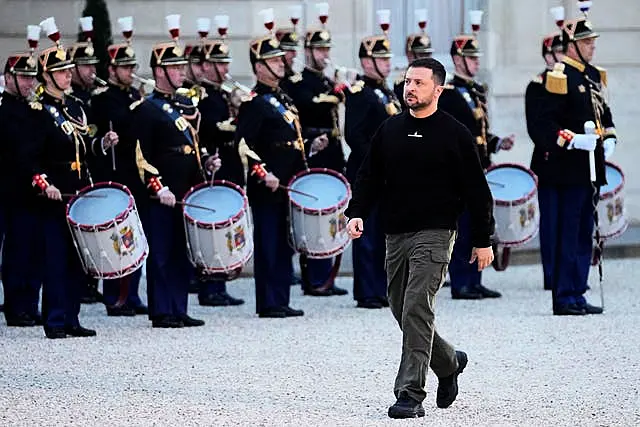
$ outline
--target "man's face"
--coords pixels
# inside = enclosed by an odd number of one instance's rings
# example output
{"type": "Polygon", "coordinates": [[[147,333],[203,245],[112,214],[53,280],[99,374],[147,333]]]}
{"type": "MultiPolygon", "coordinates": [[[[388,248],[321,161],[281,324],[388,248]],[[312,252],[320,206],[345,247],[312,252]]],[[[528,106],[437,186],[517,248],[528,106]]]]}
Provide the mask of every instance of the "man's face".
{"type": "Polygon", "coordinates": [[[466,57],[459,56],[455,56],[454,61],[458,74],[468,74],[469,77],[475,77],[480,69],[480,57],[474,57],[464,56],[466,57]],[[466,61],[466,66],[464,65],[466,61]]]}
{"type": "Polygon", "coordinates": [[[196,82],[200,81],[202,78],[204,73],[202,64],[200,63],[192,63],[190,64],[190,68],[192,75],[192,79],[195,83],[196,82]]]}
{"type": "Polygon", "coordinates": [[[259,63],[256,69],[258,74],[258,78],[270,80],[274,78],[273,74],[279,79],[284,78],[285,72],[285,64],[282,57],[273,57],[265,60],[265,64],[259,63]]]}
{"type": "Polygon", "coordinates": [[[186,78],[186,65],[182,64],[178,65],[167,65],[165,68],[165,76],[174,86],[178,87],[182,87],[183,84],[186,78]]]}
{"type": "Polygon", "coordinates": [[[27,97],[29,96],[33,88],[36,81],[36,78],[32,76],[18,75],[15,76],[15,82],[13,75],[8,74],[4,76],[6,83],[6,87],[10,92],[27,97]]]}
{"type": "Polygon", "coordinates": [[[294,60],[297,56],[297,51],[293,50],[287,50],[286,52],[285,50],[285,55],[283,59],[288,67],[292,69],[293,65],[294,60]]]}
{"type": "Polygon", "coordinates": [[[587,62],[591,62],[594,56],[595,52],[595,47],[596,47],[595,43],[596,39],[594,38],[587,39],[579,40],[576,42],[583,59],[587,62]]]}
{"type": "Polygon", "coordinates": [[[391,70],[391,62],[390,58],[363,58],[361,62],[362,67],[364,72],[368,77],[376,79],[387,78],[391,70]]]}
{"type": "Polygon", "coordinates": [[[407,71],[405,77],[404,94],[403,94],[405,103],[410,110],[418,110],[426,108],[436,102],[442,92],[443,87],[435,82],[432,70],[424,67],[410,67],[407,71]]]}
{"type": "Polygon", "coordinates": [[[93,86],[94,82],[94,76],[96,73],[96,65],[76,65],[75,70],[76,76],[77,74],[78,83],[87,87],[93,86]]]}
{"type": "Polygon", "coordinates": [[[319,47],[315,48],[311,48],[309,54],[313,60],[313,61],[310,65],[319,70],[323,70],[326,68],[330,55],[330,48],[326,47],[319,47]]]}
{"type": "Polygon", "coordinates": [[[133,84],[134,80],[132,76],[136,68],[136,65],[126,65],[124,66],[120,66],[114,67],[114,72],[117,78],[118,82],[124,85],[129,86],[133,84]]]}
{"type": "Polygon", "coordinates": [[[56,84],[59,89],[64,91],[70,88],[72,79],[72,73],[71,69],[66,69],[64,70],[54,71],[51,73],[52,77],[56,84]]]}

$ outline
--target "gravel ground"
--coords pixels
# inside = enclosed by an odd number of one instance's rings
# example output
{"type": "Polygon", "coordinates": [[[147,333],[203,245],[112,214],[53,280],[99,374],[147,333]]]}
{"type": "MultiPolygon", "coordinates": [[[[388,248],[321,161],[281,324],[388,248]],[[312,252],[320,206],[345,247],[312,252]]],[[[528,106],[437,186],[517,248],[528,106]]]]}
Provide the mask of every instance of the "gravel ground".
{"type": "MultiPolygon", "coordinates": [[[[385,411],[394,401],[392,390],[400,351],[401,335],[388,310],[356,310],[351,296],[324,298],[302,297],[299,286],[292,289],[292,306],[306,310],[306,317],[294,319],[258,319],[254,314],[253,282],[243,278],[229,286],[231,293],[249,300],[247,305],[231,308],[207,308],[198,306],[192,295],[190,314],[206,320],[206,327],[176,330],[153,330],[147,318],[107,318],[102,305],[83,306],[82,323],[98,330],[97,338],[46,340],[41,328],[0,328],[0,425],[13,426],[89,425],[94,426],[299,426],[303,425],[336,426],[435,425],[452,426],[640,426],[639,292],[636,278],[640,273],[640,260],[619,260],[606,263],[606,315],[575,318],[551,316],[549,293],[542,290],[540,266],[512,267],[505,273],[488,272],[484,283],[505,293],[501,300],[451,301],[448,288],[442,291],[437,306],[439,332],[469,354],[469,364],[460,378],[460,396],[447,411],[435,407],[436,378],[429,375],[425,418],[418,420],[389,420],[385,411]]],[[[351,289],[351,279],[339,278],[339,285],[351,289]]],[[[599,303],[599,293],[592,292],[591,303],[599,303]]]]}

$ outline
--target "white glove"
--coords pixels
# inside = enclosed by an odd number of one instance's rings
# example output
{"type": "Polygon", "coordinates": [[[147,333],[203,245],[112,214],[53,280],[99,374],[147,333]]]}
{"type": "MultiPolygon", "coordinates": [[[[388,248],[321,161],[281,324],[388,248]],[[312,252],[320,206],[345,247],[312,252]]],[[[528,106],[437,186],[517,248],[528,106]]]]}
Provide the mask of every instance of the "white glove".
{"type": "Polygon", "coordinates": [[[597,139],[598,141],[598,136],[594,134],[576,134],[571,141],[570,146],[569,144],[569,149],[574,149],[572,148],[588,151],[594,151],[596,147],[597,139]]]}
{"type": "Polygon", "coordinates": [[[615,149],[617,141],[616,138],[609,138],[605,140],[603,144],[604,152],[605,159],[609,159],[609,158],[613,153],[615,149]]]}

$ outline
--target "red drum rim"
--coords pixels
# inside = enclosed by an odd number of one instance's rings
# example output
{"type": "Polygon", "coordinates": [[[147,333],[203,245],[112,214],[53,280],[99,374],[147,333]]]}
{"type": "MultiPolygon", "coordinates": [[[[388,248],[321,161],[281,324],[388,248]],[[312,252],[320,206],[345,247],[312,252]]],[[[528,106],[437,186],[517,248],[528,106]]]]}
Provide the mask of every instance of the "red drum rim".
{"type": "Polygon", "coordinates": [[[606,234],[601,234],[601,236],[600,236],[603,240],[607,240],[614,239],[618,237],[624,233],[627,229],[629,225],[629,222],[625,219],[622,227],[611,233],[604,235],[606,234]]]}
{"type": "Polygon", "coordinates": [[[339,247],[328,251],[320,252],[316,251],[302,250],[301,248],[297,248],[297,251],[311,259],[323,259],[332,257],[337,255],[343,252],[350,243],[350,239],[347,239],[347,241],[339,247]]]}
{"type": "Polygon", "coordinates": [[[148,251],[146,249],[137,260],[128,266],[120,270],[108,273],[104,273],[94,268],[87,267],[87,274],[94,276],[94,278],[99,275],[99,278],[108,279],[114,279],[124,277],[136,271],[141,268],[148,255],[148,251]]]}
{"type": "Polygon", "coordinates": [[[346,197],[338,203],[327,208],[320,209],[304,207],[295,201],[290,196],[289,198],[291,205],[298,210],[306,214],[330,214],[345,206],[351,198],[351,190],[350,185],[346,178],[341,174],[334,170],[326,168],[310,168],[302,171],[293,176],[289,182],[287,187],[291,187],[296,180],[304,176],[314,174],[324,174],[336,177],[346,185],[347,191],[346,197]]]}
{"type": "Polygon", "coordinates": [[[128,214],[134,209],[134,199],[128,187],[122,184],[110,181],[92,184],[83,188],[73,197],[68,201],[66,209],[66,217],[69,225],[74,227],[83,231],[88,231],[92,232],[97,231],[104,231],[112,228],[114,223],[118,225],[128,218],[128,214]],[[124,191],[129,197],[128,206],[112,220],[100,224],[94,225],[81,224],[77,222],[70,217],[70,210],[73,204],[83,195],[100,188],[114,188],[124,191]]]}
{"type": "Polygon", "coordinates": [[[505,167],[511,167],[522,170],[527,173],[533,178],[534,182],[534,186],[532,190],[526,195],[518,199],[510,201],[498,199],[494,199],[494,204],[500,206],[510,206],[519,205],[523,204],[527,202],[536,195],[537,191],[538,183],[538,179],[534,172],[528,168],[522,165],[515,163],[501,163],[492,165],[486,170],[485,176],[486,178],[487,173],[493,170],[505,167]]]}
{"type": "Polygon", "coordinates": [[[209,267],[201,265],[196,264],[196,266],[202,269],[206,273],[226,273],[230,271],[228,270],[233,270],[244,267],[252,256],[254,250],[252,248],[245,257],[241,260],[232,264],[231,266],[223,267],[209,267]]]}
{"type": "Polygon", "coordinates": [[[600,193],[599,200],[603,200],[611,198],[621,192],[625,184],[625,176],[620,166],[617,164],[609,161],[605,161],[605,176],[606,174],[606,166],[609,166],[616,170],[620,173],[621,177],[621,183],[612,190],[604,193],[600,193]]]}
{"type": "Polygon", "coordinates": [[[517,247],[522,246],[534,239],[539,232],[539,226],[537,226],[533,232],[524,238],[520,240],[516,241],[502,241],[498,239],[496,239],[496,243],[501,246],[510,248],[513,247],[517,247]]]}
{"type": "MultiPolygon", "coordinates": [[[[241,210],[232,217],[223,221],[213,222],[204,222],[197,220],[188,214],[186,210],[186,206],[183,206],[182,210],[185,218],[189,223],[203,229],[222,229],[236,222],[244,216],[248,208],[248,200],[245,191],[238,185],[230,181],[224,180],[214,180],[213,186],[224,186],[235,190],[240,193],[243,199],[243,205],[241,210]]],[[[188,203],[187,198],[200,189],[211,186],[211,182],[204,182],[192,187],[184,196],[182,200],[183,203],[188,203]]]]}

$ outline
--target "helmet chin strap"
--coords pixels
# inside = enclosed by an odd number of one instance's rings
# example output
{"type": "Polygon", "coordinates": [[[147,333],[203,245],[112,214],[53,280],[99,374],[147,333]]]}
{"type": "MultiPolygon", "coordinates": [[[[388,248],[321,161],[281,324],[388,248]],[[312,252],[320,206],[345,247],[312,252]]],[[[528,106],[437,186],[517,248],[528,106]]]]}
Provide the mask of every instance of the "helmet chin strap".
{"type": "Polygon", "coordinates": [[[12,73],[13,79],[16,89],[16,91],[19,96],[19,97],[27,99],[26,98],[26,96],[22,94],[22,93],[19,83],[18,85],[17,75],[16,73],[12,73]]]}
{"type": "Polygon", "coordinates": [[[61,92],[64,93],[64,91],[57,83],[53,75],[53,72],[51,71],[47,71],[47,73],[49,76],[55,88],[61,92]]]}
{"type": "Polygon", "coordinates": [[[386,78],[380,70],[378,66],[377,58],[372,58],[375,71],[377,73],[381,80],[383,80],[386,78]]]}
{"type": "MultiPolygon", "coordinates": [[[[281,81],[281,77],[279,77],[267,63],[266,61],[262,60],[261,61],[263,64],[275,79],[279,81],[280,79],[281,81]]],[[[283,62],[284,60],[284,56],[282,58],[283,62]]]]}
{"type": "Polygon", "coordinates": [[[467,57],[466,56],[462,56],[464,66],[465,70],[466,73],[469,78],[473,78],[474,77],[471,73],[469,69],[467,61],[467,57]]]}
{"type": "Polygon", "coordinates": [[[168,82],[175,92],[178,89],[179,87],[175,85],[168,72],[167,71],[166,65],[161,65],[162,69],[163,69],[168,82]]]}
{"type": "Polygon", "coordinates": [[[577,54],[579,58],[583,64],[588,64],[588,61],[585,60],[577,43],[577,40],[573,40],[570,42],[572,42],[575,48],[577,54]]]}

